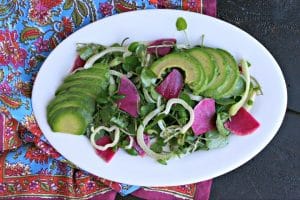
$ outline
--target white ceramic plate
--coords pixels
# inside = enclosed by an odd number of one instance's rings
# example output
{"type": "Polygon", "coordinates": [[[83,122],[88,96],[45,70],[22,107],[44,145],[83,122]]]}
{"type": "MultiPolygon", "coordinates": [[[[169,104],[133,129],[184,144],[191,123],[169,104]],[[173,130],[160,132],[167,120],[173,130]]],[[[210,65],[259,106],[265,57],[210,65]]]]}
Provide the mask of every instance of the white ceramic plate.
{"type": "Polygon", "coordinates": [[[252,158],[268,144],[275,135],[281,124],[285,114],[287,99],[286,85],[280,68],[272,56],[258,41],[242,30],[221,20],[195,13],[171,10],[148,10],[125,13],[106,18],[91,24],[74,33],[57,46],[45,61],[39,72],[34,85],[32,97],[33,109],[39,125],[49,142],[66,158],[81,168],[95,175],[111,180],[134,185],[151,186],[169,186],[187,184],[214,178],[237,168],[252,158]],[[124,38],[129,37],[131,41],[137,41],[154,40],[160,38],[177,38],[180,43],[184,41],[183,33],[177,31],[175,25],[176,19],[180,16],[184,17],[188,24],[187,34],[192,44],[200,43],[202,34],[205,34],[205,45],[215,47],[224,48],[233,54],[236,59],[244,58],[250,61],[252,65],[250,69],[251,73],[261,83],[264,95],[258,97],[251,112],[261,124],[260,128],[250,136],[231,136],[229,144],[223,148],[214,150],[197,152],[180,159],[176,159],[169,161],[167,166],[159,164],[149,157],[135,157],[128,155],[120,150],[109,164],[105,163],[96,155],[94,150],[85,136],[76,136],[65,134],[55,133],[51,131],[46,119],[46,107],[48,103],[54,96],[55,91],[71,68],[75,57],[75,43],[94,42],[108,45],[117,42],[121,42],[124,38]]]}

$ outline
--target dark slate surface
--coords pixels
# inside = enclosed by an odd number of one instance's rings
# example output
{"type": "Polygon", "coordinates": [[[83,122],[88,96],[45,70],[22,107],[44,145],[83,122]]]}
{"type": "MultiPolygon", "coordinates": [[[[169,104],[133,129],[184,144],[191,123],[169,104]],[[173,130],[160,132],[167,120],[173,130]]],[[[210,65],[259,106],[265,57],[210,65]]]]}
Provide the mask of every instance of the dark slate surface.
{"type": "MultiPolygon", "coordinates": [[[[229,173],[214,179],[210,200],[230,200],[265,199],[300,200],[300,158],[299,154],[300,150],[300,0],[220,0],[218,2],[218,14],[220,18],[233,24],[241,28],[249,33],[261,42],[273,55],[281,67],[285,77],[288,88],[288,109],[282,126],[276,136],[266,148],[253,159],[241,167],[229,173]]],[[[136,200],[139,198],[129,196],[123,197],[118,196],[117,199],[136,200]]]]}

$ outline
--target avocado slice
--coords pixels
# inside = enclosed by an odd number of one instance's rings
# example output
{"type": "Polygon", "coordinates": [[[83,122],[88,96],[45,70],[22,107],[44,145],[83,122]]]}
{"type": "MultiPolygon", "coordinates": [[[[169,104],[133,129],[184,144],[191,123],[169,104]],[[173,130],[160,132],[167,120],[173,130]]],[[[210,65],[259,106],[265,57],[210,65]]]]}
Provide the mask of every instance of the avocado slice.
{"type": "Polygon", "coordinates": [[[79,79],[99,79],[104,78],[108,80],[109,76],[108,69],[106,68],[93,68],[94,67],[84,70],[77,71],[77,72],[68,76],[64,79],[64,82],[67,82],[79,79]]]}
{"type": "Polygon", "coordinates": [[[94,113],[95,109],[95,103],[91,103],[87,101],[83,101],[78,99],[67,99],[59,103],[56,103],[55,100],[49,104],[49,105],[47,108],[47,115],[50,119],[53,115],[53,114],[61,109],[69,107],[79,108],[86,111],[86,112],[90,113],[94,113]],[[52,103],[56,105],[51,105],[52,103]]]}
{"type": "Polygon", "coordinates": [[[217,50],[226,60],[230,68],[230,75],[228,78],[229,80],[225,83],[228,85],[224,85],[223,89],[224,93],[223,92],[222,97],[227,98],[233,96],[233,94],[239,79],[239,69],[236,61],[230,53],[225,50],[221,49],[217,49],[217,50]]]}
{"type": "Polygon", "coordinates": [[[203,89],[204,91],[207,87],[208,89],[214,81],[217,76],[218,70],[218,69],[214,60],[211,55],[207,53],[204,49],[199,47],[196,47],[189,50],[188,49],[188,54],[189,54],[195,58],[203,67],[207,81],[207,85],[203,89]]]}
{"type": "Polygon", "coordinates": [[[150,67],[150,68],[158,78],[162,78],[163,73],[168,69],[171,68],[179,68],[185,72],[185,83],[189,85],[191,89],[195,92],[199,90],[207,83],[202,65],[193,57],[186,53],[182,52],[175,52],[177,53],[172,53],[165,56],[159,59],[153,63],[150,67]]]}
{"type": "Polygon", "coordinates": [[[82,87],[86,86],[88,87],[90,86],[93,91],[95,88],[99,88],[100,91],[102,85],[101,83],[106,81],[100,78],[96,78],[98,79],[93,78],[85,79],[81,78],[79,79],[75,79],[71,81],[65,82],[59,86],[57,90],[56,89],[56,93],[60,93],[61,91],[66,90],[72,87],[82,87]]]}
{"type": "Polygon", "coordinates": [[[96,98],[98,94],[95,94],[93,91],[85,90],[79,87],[74,87],[70,88],[66,90],[61,91],[55,95],[57,96],[65,94],[76,93],[80,95],[86,96],[93,99],[97,99],[96,98]]]}
{"type": "Polygon", "coordinates": [[[51,128],[54,132],[61,132],[68,133],[76,135],[81,135],[85,133],[86,128],[91,121],[92,121],[92,117],[90,113],[81,108],[75,107],[67,107],[69,108],[64,108],[59,110],[53,114],[53,115],[50,119],[48,116],[48,122],[51,128]]]}
{"type": "Polygon", "coordinates": [[[221,98],[223,93],[224,84],[228,81],[230,77],[230,73],[231,69],[224,56],[220,54],[220,53],[217,49],[205,47],[206,48],[203,48],[206,52],[212,56],[216,63],[216,65],[218,69],[218,74],[216,78],[211,84],[209,88],[203,92],[203,95],[208,97],[212,97],[216,99],[221,98]]]}
{"type": "Polygon", "coordinates": [[[57,96],[53,99],[51,100],[47,107],[47,113],[48,113],[60,106],[66,106],[63,104],[67,104],[67,102],[71,102],[70,105],[74,105],[75,104],[74,101],[78,104],[84,104],[82,107],[86,109],[88,111],[93,113],[95,109],[95,100],[90,97],[88,97],[72,93],[71,94],[65,93],[65,94],[57,96]]]}

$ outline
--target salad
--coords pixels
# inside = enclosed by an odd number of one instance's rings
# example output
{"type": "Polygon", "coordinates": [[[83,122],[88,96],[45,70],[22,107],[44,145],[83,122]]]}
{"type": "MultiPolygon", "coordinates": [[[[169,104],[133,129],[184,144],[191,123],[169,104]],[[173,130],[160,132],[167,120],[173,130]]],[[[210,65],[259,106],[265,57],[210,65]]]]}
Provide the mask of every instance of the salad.
{"type": "Polygon", "coordinates": [[[139,41],[127,43],[128,37],[119,43],[108,46],[91,43],[77,43],[77,50],[78,56],[70,73],[56,91],[55,96],[49,103],[47,107],[47,119],[52,131],[80,135],[86,135],[95,149],[97,154],[107,162],[111,160],[116,152],[121,149],[134,156],[141,156],[148,155],[162,164],[167,164],[168,160],[176,156],[180,157],[196,151],[213,149],[222,147],[228,144],[228,138],[231,134],[244,135],[252,133],[259,127],[259,122],[248,112],[254,104],[255,97],[262,94],[261,87],[255,78],[251,76],[249,71],[250,63],[243,59],[238,63],[230,53],[223,49],[207,47],[203,43],[203,38],[198,45],[191,46],[186,33],[187,23],[183,18],[179,17],[176,22],[177,30],[183,32],[187,44],[178,44],[175,38],[164,38],[149,42],[139,41]]]}

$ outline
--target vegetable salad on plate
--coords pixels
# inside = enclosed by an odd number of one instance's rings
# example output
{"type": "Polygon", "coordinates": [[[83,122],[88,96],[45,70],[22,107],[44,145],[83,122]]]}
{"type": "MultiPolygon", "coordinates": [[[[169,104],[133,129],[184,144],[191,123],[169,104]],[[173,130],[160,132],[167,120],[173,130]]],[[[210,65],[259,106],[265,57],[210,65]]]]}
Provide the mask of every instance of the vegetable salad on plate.
{"type": "Polygon", "coordinates": [[[147,42],[139,41],[128,43],[126,38],[120,43],[113,44],[109,46],[91,43],[77,43],[77,50],[78,56],[75,61],[73,69],[56,91],[55,96],[49,103],[47,109],[47,119],[52,131],[80,135],[86,135],[100,157],[109,162],[118,150],[122,149],[132,156],[150,156],[162,164],[166,164],[169,159],[202,150],[206,150],[223,147],[228,143],[228,138],[231,134],[244,135],[252,133],[259,127],[259,123],[249,112],[255,101],[255,97],[263,93],[257,80],[250,75],[250,63],[245,60],[238,61],[225,49],[207,47],[203,43],[204,35],[198,45],[191,46],[186,33],[187,23],[183,18],[179,17],[176,22],[177,31],[182,31],[186,41],[185,44],[178,44],[175,38],[165,38],[147,42]]]}

